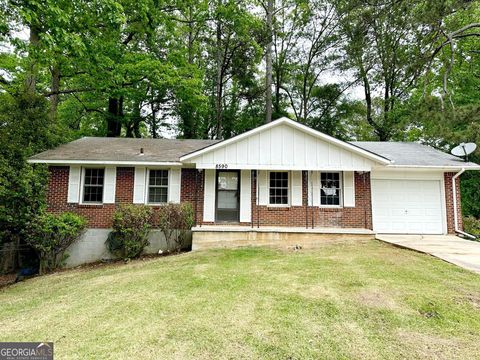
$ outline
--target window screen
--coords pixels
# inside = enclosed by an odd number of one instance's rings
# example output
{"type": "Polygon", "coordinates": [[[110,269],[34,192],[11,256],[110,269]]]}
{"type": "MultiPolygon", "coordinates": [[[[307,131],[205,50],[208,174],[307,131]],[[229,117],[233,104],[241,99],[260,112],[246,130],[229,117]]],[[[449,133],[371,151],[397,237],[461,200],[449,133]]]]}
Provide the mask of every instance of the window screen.
{"type": "Polygon", "coordinates": [[[84,180],[83,203],[103,203],[104,174],[104,168],[85,168],[84,171],[84,180]]]}
{"type": "Polygon", "coordinates": [[[325,172],[321,174],[321,205],[340,205],[341,193],[341,173],[337,172],[325,172]]]}
{"type": "Polygon", "coordinates": [[[148,203],[154,203],[152,204],[161,203],[166,203],[168,200],[168,170],[149,170],[148,200],[148,203]]]}
{"type": "Polygon", "coordinates": [[[289,202],[289,191],[288,172],[270,172],[269,202],[272,205],[287,205],[289,202]]]}

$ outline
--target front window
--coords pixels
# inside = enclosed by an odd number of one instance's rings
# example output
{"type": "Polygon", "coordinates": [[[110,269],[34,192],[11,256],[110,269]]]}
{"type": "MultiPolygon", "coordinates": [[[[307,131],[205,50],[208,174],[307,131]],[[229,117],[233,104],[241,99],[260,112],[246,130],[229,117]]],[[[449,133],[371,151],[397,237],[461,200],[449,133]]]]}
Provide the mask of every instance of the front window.
{"type": "Polygon", "coordinates": [[[168,170],[149,170],[148,195],[148,203],[157,204],[163,203],[167,203],[168,199],[168,170]]]}
{"type": "Polygon", "coordinates": [[[101,168],[84,168],[84,177],[83,200],[84,203],[102,203],[103,201],[104,175],[105,169],[101,168]]]}
{"type": "Polygon", "coordinates": [[[270,178],[269,185],[270,183],[269,192],[269,205],[289,205],[289,176],[288,172],[270,172],[270,178]]]}
{"type": "Polygon", "coordinates": [[[332,206],[340,206],[341,196],[341,172],[321,172],[321,205],[332,206]]]}

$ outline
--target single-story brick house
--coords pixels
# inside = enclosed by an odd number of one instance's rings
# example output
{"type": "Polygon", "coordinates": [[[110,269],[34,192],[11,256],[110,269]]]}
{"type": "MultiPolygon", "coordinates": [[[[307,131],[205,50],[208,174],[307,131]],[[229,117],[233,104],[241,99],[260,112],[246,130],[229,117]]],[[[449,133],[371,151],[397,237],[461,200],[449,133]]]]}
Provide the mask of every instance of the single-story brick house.
{"type": "MultiPolygon", "coordinates": [[[[145,204],[157,207],[165,203],[190,202],[195,210],[195,226],[193,230],[193,249],[214,245],[271,243],[295,233],[313,239],[321,239],[325,237],[370,236],[375,233],[442,234],[461,232],[462,223],[458,174],[466,170],[479,170],[480,166],[426,146],[415,143],[383,142],[344,142],[286,118],[282,118],[227,140],[194,140],[99,138],[86,137],[33,156],[29,162],[48,164],[50,175],[47,202],[51,212],[72,211],[83,215],[89,220],[89,230],[73,251],[72,264],[106,257],[104,245],[115,207],[123,203],[145,204]]],[[[152,252],[165,245],[154,241],[152,252]]]]}

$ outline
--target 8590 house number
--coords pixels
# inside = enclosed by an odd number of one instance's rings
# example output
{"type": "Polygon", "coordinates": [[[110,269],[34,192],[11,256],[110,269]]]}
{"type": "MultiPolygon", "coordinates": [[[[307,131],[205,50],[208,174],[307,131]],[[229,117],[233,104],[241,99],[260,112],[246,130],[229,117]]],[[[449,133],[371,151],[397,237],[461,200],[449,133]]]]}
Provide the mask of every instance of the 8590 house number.
{"type": "Polygon", "coordinates": [[[216,164],[216,169],[228,169],[228,164],[216,164]]]}

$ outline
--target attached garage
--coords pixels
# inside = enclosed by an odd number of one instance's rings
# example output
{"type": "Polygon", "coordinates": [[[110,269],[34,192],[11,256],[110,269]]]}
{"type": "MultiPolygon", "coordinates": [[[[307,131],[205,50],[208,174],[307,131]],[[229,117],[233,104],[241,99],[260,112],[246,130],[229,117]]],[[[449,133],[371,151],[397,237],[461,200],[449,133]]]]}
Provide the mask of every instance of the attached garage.
{"type": "Polygon", "coordinates": [[[440,179],[404,179],[372,178],[372,213],[373,229],[378,233],[424,234],[441,234],[445,233],[445,206],[443,198],[443,181],[440,179]]]}

